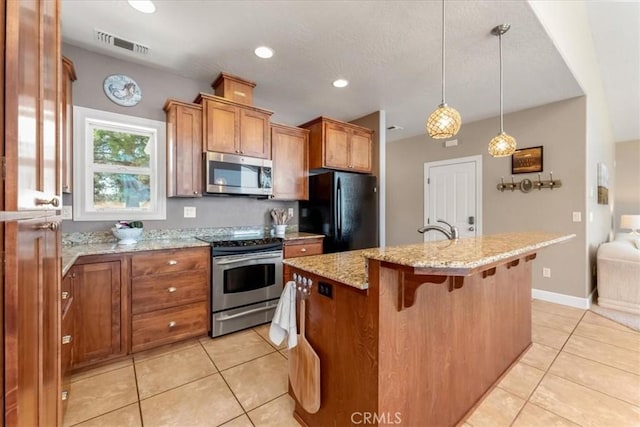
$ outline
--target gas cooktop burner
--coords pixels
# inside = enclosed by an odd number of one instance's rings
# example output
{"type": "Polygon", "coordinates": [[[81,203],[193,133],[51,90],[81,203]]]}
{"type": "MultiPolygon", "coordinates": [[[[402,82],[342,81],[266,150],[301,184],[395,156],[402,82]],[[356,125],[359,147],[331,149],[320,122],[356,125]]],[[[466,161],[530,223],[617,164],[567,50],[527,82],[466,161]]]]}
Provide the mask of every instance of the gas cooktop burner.
{"type": "Polygon", "coordinates": [[[221,236],[198,236],[197,239],[210,243],[214,247],[226,247],[249,246],[258,246],[262,245],[282,242],[282,238],[272,237],[249,238],[243,237],[221,236]]]}
{"type": "Polygon", "coordinates": [[[254,235],[236,236],[227,235],[219,236],[197,236],[196,238],[211,244],[213,256],[233,255],[245,253],[276,251],[282,250],[283,238],[269,237],[253,234],[254,235]]]}

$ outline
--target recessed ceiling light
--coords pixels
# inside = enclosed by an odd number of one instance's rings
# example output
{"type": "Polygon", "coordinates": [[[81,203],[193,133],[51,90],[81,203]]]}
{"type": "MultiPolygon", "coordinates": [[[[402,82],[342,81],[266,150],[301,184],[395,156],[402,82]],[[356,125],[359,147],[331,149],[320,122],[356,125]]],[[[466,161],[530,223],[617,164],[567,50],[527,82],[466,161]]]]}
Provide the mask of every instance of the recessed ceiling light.
{"type": "Polygon", "coordinates": [[[143,13],[150,14],[155,12],[156,8],[152,1],[150,0],[128,0],[129,5],[135,9],[143,13]]]}
{"type": "Polygon", "coordinates": [[[256,48],[254,52],[256,56],[265,59],[271,58],[273,56],[274,52],[271,48],[265,46],[261,46],[256,48]]]}
{"type": "Polygon", "coordinates": [[[332,82],[333,86],[337,88],[343,88],[347,86],[348,86],[349,83],[348,80],[342,79],[338,79],[332,82]]]}

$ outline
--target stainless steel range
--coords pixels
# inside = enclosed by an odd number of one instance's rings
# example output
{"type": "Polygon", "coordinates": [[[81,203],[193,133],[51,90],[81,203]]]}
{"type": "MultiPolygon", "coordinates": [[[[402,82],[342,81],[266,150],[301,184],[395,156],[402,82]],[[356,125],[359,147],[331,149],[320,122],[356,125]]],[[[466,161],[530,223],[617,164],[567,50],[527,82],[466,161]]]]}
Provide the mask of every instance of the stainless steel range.
{"type": "Polygon", "coordinates": [[[196,238],[210,243],[212,247],[212,269],[211,309],[212,315],[211,336],[215,337],[271,321],[283,287],[282,246],[282,238],[258,236],[254,235],[241,236],[201,236],[196,238]]]}

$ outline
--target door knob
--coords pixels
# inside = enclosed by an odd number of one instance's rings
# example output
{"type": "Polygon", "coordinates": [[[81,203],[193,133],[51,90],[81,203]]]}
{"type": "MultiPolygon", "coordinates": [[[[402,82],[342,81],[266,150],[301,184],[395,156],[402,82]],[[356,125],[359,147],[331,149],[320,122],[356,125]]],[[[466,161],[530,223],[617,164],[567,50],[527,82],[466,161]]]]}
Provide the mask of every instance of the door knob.
{"type": "Polygon", "coordinates": [[[474,231],[476,229],[472,226],[471,226],[467,229],[470,231],[474,231]]]}

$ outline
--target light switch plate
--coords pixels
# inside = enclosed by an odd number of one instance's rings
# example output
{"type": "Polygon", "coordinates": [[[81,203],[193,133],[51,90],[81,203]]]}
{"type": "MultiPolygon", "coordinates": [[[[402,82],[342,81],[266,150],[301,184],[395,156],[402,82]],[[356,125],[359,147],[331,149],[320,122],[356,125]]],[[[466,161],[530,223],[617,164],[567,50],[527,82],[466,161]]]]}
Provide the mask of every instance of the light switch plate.
{"type": "Polygon", "coordinates": [[[551,276],[551,269],[546,267],[543,267],[543,277],[548,278],[552,277],[551,276]]]}
{"type": "Polygon", "coordinates": [[[292,208],[288,208],[288,215],[289,217],[293,217],[294,213],[294,209],[292,208]]]}
{"type": "Polygon", "coordinates": [[[68,205],[70,206],[62,206],[62,219],[65,220],[72,220],[73,218],[72,210],[72,206],[68,205]]]}
{"type": "Polygon", "coordinates": [[[196,216],[196,207],[184,207],[184,218],[195,218],[196,216]]]}
{"type": "Polygon", "coordinates": [[[573,212],[572,214],[572,218],[573,222],[581,222],[581,212],[573,212]]]}

